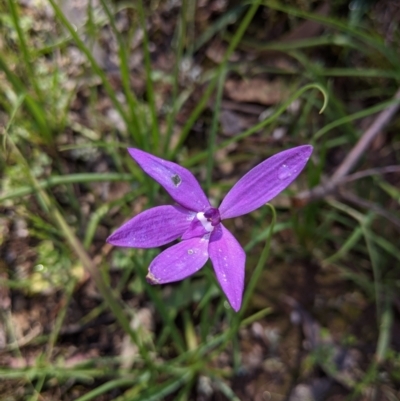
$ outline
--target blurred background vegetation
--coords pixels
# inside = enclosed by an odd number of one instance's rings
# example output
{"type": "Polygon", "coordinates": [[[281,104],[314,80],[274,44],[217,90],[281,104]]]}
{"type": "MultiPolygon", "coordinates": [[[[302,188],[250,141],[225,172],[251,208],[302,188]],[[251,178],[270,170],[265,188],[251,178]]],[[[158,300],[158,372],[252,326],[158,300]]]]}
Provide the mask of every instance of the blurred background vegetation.
{"type": "Polygon", "coordinates": [[[400,373],[400,189],[399,83],[400,79],[400,3],[395,0],[274,1],[184,0],[110,1],[104,0],[3,0],[0,5],[0,400],[117,400],[308,400],[400,400],[400,373]],[[230,309],[209,265],[193,277],[177,284],[155,287],[144,282],[148,264],[161,250],[114,249],[104,241],[117,226],[146,208],[170,202],[166,193],[147,177],[128,156],[125,147],[137,147],[190,168],[216,205],[241,175],[272,154],[300,144],[312,144],[315,151],[305,171],[290,188],[273,201],[277,219],[268,206],[227,223],[247,252],[245,305],[238,315],[230,309]],[[326,96],[328,106],[320,113],[326,96]]]}

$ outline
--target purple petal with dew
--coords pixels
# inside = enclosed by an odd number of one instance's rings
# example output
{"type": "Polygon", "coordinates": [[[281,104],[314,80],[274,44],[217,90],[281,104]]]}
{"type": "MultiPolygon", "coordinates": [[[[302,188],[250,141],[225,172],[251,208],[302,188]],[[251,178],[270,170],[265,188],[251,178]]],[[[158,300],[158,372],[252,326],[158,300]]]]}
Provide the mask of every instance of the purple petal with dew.
{"type": "Polygon", "coordinates": [[[226,295],[231,306],[237,312],[241,307],[244,284],[245,268],[245,264],[246,256],[244,250],[232,234],[220,223],[210,235],[209,253],[216,275],[222,289],[226,295]]]}
{"type": "Polygon", "coordinates": [[[106,241],[117,246],[141,248],[150,248],[164,245],[178,238],[187,230],[196,214],[180,206],[166,205],[152,208],[141,213],[128,221],[115,231],[106,241]]]}
{"type": "Polygon", "coordinates": [[[164,251],[154,259],[149,267],[149,271],[146,279],[151,284],[160,284],[178,281],[183,279],[195,273],[204,266],[208,259],[208,253],[209,235],[202,238],[194,238],[182,241],[164,251]]]}
{"type": "Polygon", "coordinates": [[[133,148],[127,148],[133,159],[137,162],[144,171],[162,186],[178,204],[196,212],[202,211],[210,206],[209,202],[207,198],[196,179],[191,172],[175,163],[167,161],[140,150],[133,148]]]}
{"type": "Polygon", "coordinates": [[[238,181],[228,193],[222,202],[219,208],[222,220],[246,214],[258,208],[269,201],[290,185],[293,180],[297,177],[305,166],[313,150],[312,146],[308,145],[304,145],[287,150],[274,155],[258,165],[251,170],[238,181]]]}

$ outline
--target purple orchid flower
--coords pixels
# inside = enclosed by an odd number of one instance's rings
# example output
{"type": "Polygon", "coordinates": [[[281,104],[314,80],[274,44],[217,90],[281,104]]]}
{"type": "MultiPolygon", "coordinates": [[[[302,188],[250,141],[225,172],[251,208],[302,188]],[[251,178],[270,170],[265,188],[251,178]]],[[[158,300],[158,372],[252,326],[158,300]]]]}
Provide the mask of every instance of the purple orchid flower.
{"type": "Polygon", "coordinates": [[[138,149],[131,148],[127,149],[132,157],[147,174],[163,186],[177,204],[154,207],[139,214],[121,226],[106,240],[111,244],[124,247],[145,248],[159,247],[180,238],[181,241],[162,252],[150,264],[147,279],[150,284],[163,284],[181,280],[193,274],[203,267],[210,257],[217,278],[232,307],[236,311],[240,310],[244,286],[245,264],[246,253],[233,235],[224,226],[221,221],[243,215],[253,211],[268,202],[286,188],[300,173],[305,166],[313,150],[312,146],[304,145],[280,152],[254,167],[235,184],[223,200],[219,208],[212,206],[195,178],[190,171],[172,162],[161,159],[138,149]]]}

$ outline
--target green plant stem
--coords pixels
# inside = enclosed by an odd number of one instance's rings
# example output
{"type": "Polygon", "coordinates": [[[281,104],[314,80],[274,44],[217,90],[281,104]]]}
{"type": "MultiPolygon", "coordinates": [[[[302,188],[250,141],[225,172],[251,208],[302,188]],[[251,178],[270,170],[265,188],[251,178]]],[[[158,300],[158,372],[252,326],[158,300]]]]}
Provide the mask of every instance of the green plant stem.
{"type": "MultiPolygon", "coordinates": [[[[301,88],[291,96],[270,116],[264,120],[257,124],[240,134],[239,134],[232,138],[224,141],[220,143],[217,147],[217,149],[222,149],[247,137],[256,132],[260,130],[273,121],[286,111],[288,106],[295,100],[308,90],[312,89],[316,89],[320,90],[324,98],[324,102],[322,107],[319,113],[322,113],[326,107],[328,102],[328,95],[326,90],[320,84],[316,84],[312,83],[305,86],[301,88]]],[[[195,164],[204,159],[208,157],[208,151],[203,151],[190,158],[186,160],[182,163],[185,167],[189,167],[195,164]]]]}
{"type": "Polygon", "coordinates": [[[273,311],[273,310],[270,306],[259,311],[252,315],[247,318],[243,319],[240,324],[240,327],[246,327],[253,323],[254,322],[261,319],[266,316],[271,314],[273,311]]]}
{"type": "MultiPolygon", "coordinates": [[[[276,212],[274,207],[270,204],[265,204],[272,210],[272,219],[267,239],[265,245],[255,269],[254,270],[245,291],[241,308],[239,312],[232,316],[232,321],[229,329],[219,339],[215,338],[216,345],[220,345],[219,348],[212,353],[217,355],[236,334],[241,326],[251,323],[257,314],[247,319],[243,319],[243,316],[248,306],[249,301],[259,280],[269,254],[272,235],[274,230],[274,226],[276,222],[276,212]]],[[[269,314],[271,309],[266,308],[259,312],[261,316],[269,314]]]]}
{"type": "Polygon", "coordinates": [[[115,24],[114,17],[110,10],[106,1],[105,0],[101,0],[101,3],[106,13],[112,29],[118,41],[118,50],[120,65],[121,80],[129,108],[130,116],[133,125],[132,130],[130,126],[126,127],[132,134],[133,139],[135,140],[138,146],[143,146],[146,142],[143,143],[144,136],[142,134],[137,113],[138,109],[138,102],[133,92],[130,87],[130,82],[129,59],[127,51],[130,48],[125,44],[123,39],[115,24]]]}
{"type": "Polygon", "coordinates": [[[148,100],[150,108],[152,128],[152,146],[150,147],[155,154],[158,150],[160,134],[157,114],[155,94],[153,85],[152,76],[152,70],[150,56],[149,45],[149,41],[147,31],[146,20],[144,8],[143,4],[143,0],[137,0],[137,7],[139,15],[139,18],[143,33],[143,43],[144,61],[146,73],[146,87],[148,100]]]}
{"type": "Polygon", "coordinates": [[[391,105],[399,103],[400,99],[395,98],[378,104],[355,113],[348,115],[330,123],[326,125],[315,133],[313,136],[313,140],[315,141],[319,139],[328,132],[337,127],[341,125],[346,124],[352,121],[370,116],[371,115],[379,112],[386,109],[391,105]]]}
{"type": "Polygon", "coordinates": [[[38,129],[44,137],[45,141],[49,144],[52,140],[51,130],[48,125],[46,118],[40,105],[36,101],[26,90],[23,83],[21,81],[8,67],[0,52],[0,68],[5,74],[8,80],[12,85],[15,91],[20,97],[26,105],[27,108],[38,125],[38,129]]]}
{"type": "MultiPolygon", "coordinates": [[[[56,321],[54,326],[49,337],[48,345],[45,356],[45,363],[49,364],[51,361],[52,354],[59,334],[67,312],[68,306],[74,290],[76,282],[73,278],[67,285],[66,292],[66,296],[61,311],[57,315],[56,321]]],[[[32,396],[30,401],[36,401],[40,398],[40,394],[42,390],[46,377],[46,375],[42,375],[39,379],[35,387],[35,392],[32,396]]]]}
{"type": "MultiPolygon", "coordinates": [[[[241,14],[246,10],[247,6],[246,4],[241,4],[237,6],[225,11],[221,16],[212,23],[210,25],[205,32],[200,35],[193,46],[192,52],[190,54],[197,51],[204,45],[209,41],[219,32],[224,30],[229,25],[235,22],[240,18],[241,14]]],[[[245,42],[244,38],[241,42],[245,42]]]]}
{"type": "Polygon", "coordinates": [[[119,379],[111,380],[97,387],[91,391],[90,391],[84,395],[76,399],[75,401],[88,401],[96,399],[105,393],[117,388],[132,386],[132,378],[123,378],[119,379]]]}
{"type": "Polygon", "coordinates": [[[291,15],[309,20],[318,22],[324,25],[329,26],[352,36],[358,39],[362,42],[361,46],[366,44],[377,50],[387,58],[397,70],[399,70],[400,62],[397,51],[389,46],[382,40],[377,39],[375,36],[369,34],[364,30],[357,26],[351,26],[346,22],[339,21],[331,17],[303,11],[293,7],[287,6],[282,3],[275,0],[264,0],[262,4],[275,10],[278,10],[291,15]]]}
{"type": "Polygon", "coordinates": [[[205,186],[206,194],[208,194],[211,185],[212,179],[212,174],[215,154],[217,133],[223,92],[223,90],[227,72],[225,66],[221,69],[220,76],[218,82],[214,113],[211,125],[209,138],[208,151],[207,169],[206,182],[205,186]]]}
{"type": "MultiPolygon", "coordinates": [[[[15,324],[13,320],[12,312],[10,308],[6,309],[0,308],[0,322],[5,330],[6,333],[9,340],[8,349],[10,351],[14,350],[13,354],[17,356],[18,358],[22,360],[23,356],[19,346],[19,339],[17,338],[15,324]]],[[[34,393],[37,392],[31,378],[25,376],[25,380],[29,383],[29,386],[34,393]]],[[[0,371],[0,377],[4,378],[0,371]]],[[[6,373],[8,369],[4,369],[6,373]]]]}
{"type": "Polygon", "coordinates": [[[94,71],[100,78],[105,90],[110,98],[114,106],[117,110],[128,127],[130,123],[130,120],[128,115],[118,100],[106,74],[103,70],[98,64],[91,52],[86,46],[75,29],[65,16],[59,6],[55,0],[49,0],[51,5],[54,10],[56,16],[64,26],[70,34],[79,50],[83,52],[88,60],[91,66],[94,71]]]}
{"type": "Polygon", "coordinates": [[[383,295],[382,290],[382,282],[381,263],[379,263],[379,257],[376,251],[375,246],[372,242],[368,233],[367,227],[364,218],[360,223],[366,244],[370,259],[371,263],[374,280],[375,295],[376,309],[377,319],[379,322],[382,318],[382,303],[381,299],[383,295]]]}
{"type": "Polygon", "coordinates": [[[176,154],[182,146],[186,139],[193,125],[205,107],[216,85],[222,69],[224,69],[227,62],[239,43],[259,6],[262,0],[255,0],[251,5],[240,24],[238,29],[230,42],[227,50],[224,55],[223,59],[216,73],[209,84],[205,92],[198,103],[198,104],[190,116],[187,122],[182,129],[178,142],[173,151],[169,153],[169,158],[174,158],[176,154]]]}
{"type": "Polygon", "coordinates": [[[43,95],[37,83],[36,77],[33,69],[33,65],[29,51],[28,45],[26,43],[24,34],[21,28],[19,15],[18,14],[16,0],[8,0],[9,9],[11,10],[11,15],[18,37],[23,60],[28,74],[29,82],[33,85],[36,95],[41,102],[43,99],[43,95]]]}
{"type": "Polygon", "coordinates": [[[384,299],[379,327],[379,334],[375,357],[378,364],[382,364],[385,360],[387,355],[387,351],[390,345],[393,322],[392,297],[392,293],[387,293],[384,295],[384,299]]]}
{"type": "Polygon", "coordinates": [[[197,338],[196,335],[195,330],[191,316],[188,311],[189,310],[185,310],[183,313],[183,319],[185,338],[188,350],[194,350],[198,348],[197,338]]]}
{"type": "Polygon", "coordinates": [[[171,316],[171,311],[168,310],[156,289],[150,285],[148,285],[146,280],[146,276],[142,269],[138,265],[136,270],[149,296],[159,312],[160,312],[160,315],[164,322],[166,327],[170,330],[174,345],[181,354],[185,351],[185,345],[180,333],[176,325],[171,316]]]}
{"type": "Polygon", "coordinates": [[[173,131],[174,126],[175,118],[178,108],[177,100],[178,96],[178,88],[180,68],[181,64],[184,45],[184,36],[187,30],[187,20],[186,16],[188,0],[182,0],[182,6],[180,12],[180,18],[176,30],[176,41],[178,45],[176,52],[176,56],[173,75],[172,93],[171,100],[171,108],[168,114],[167,119],[167,126],[166,135],[164,143],[163,152],[165,155],[169,151],[169,147],[173,131]]]}

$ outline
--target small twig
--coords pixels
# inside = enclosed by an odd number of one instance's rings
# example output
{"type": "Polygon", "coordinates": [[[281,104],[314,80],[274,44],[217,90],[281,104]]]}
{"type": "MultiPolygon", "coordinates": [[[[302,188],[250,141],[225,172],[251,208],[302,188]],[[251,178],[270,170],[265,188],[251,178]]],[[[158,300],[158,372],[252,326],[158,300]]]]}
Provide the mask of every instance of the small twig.
{"type": "Polygon", "coordinates": [[[374,203],[361,198],[355,195],[348,191],[340,190],[339,194],[343,199],[361,207],[366,208],[378,214],[387,219],[392,223],[396,229],[400,231],[400,219],[391,213],[387,212],[385,209],[374,203]]]}
{"type": "MultiPolygon", "coordinates": [[[[324,183],[310,190],[299,193],[295,199],[296,203],[303,205],[315,200],[320,199],[335,191],[338,186],[345,181],[345,177],[352,169],[360,158],[367,150],[372,141],[382,130],[389,122],[400,107],[400,102],[396,102],[380,113],[369,128],[364,133],[357,143],[344,160],[332,176],[324,183]]],[[[400,88],[396,93],[394,97],[395,100],[400,100],[400,88]]]]}
{"type": "Polygon", "coordinates": [[[374,168],[363,170],[347,176],[342,180],[342,183],[346,183],[350,182],[366,177],[374,175],[380,175],[389,173],[393,173],[400,172],[400,165],[390,165],[392,166],[387,166],[379,168],[374,168]]]}

